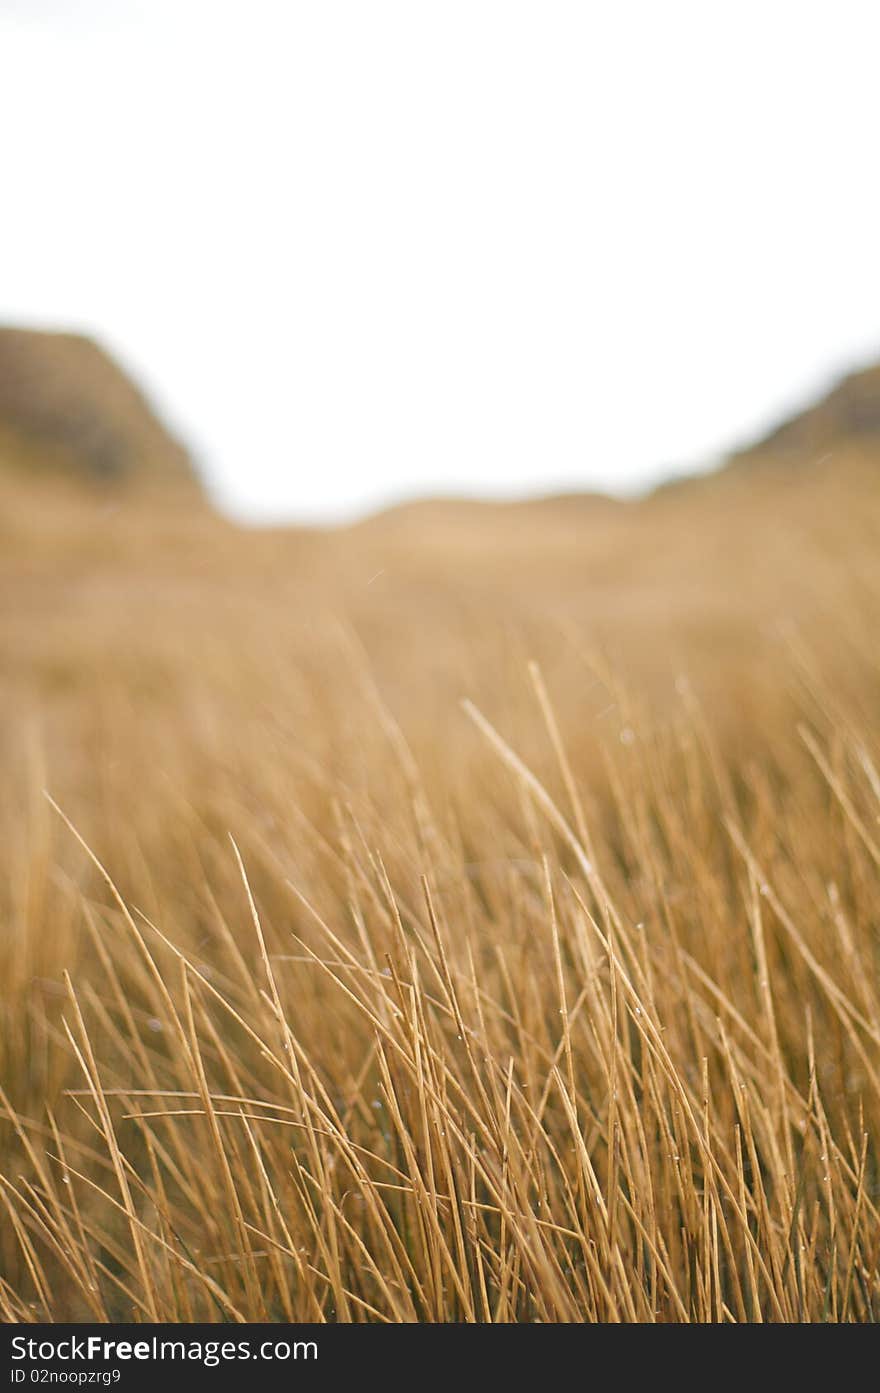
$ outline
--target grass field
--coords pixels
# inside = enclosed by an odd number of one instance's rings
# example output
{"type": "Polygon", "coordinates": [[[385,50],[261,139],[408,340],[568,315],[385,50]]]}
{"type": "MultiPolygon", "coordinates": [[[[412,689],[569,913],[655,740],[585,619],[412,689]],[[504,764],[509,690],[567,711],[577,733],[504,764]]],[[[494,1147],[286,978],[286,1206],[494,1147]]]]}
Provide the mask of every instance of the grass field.
{"type": "Polygon", "coordinates": [[[187,500],[108,501],[10,477],[0,487],[0,1011],[0,1318],[16,1320],[575,1321],[864,1321],[880,1317],[880,503],[876,462],[840,454],[813,468],[742,467],[626,505],[576,498],[529,505],[415,505],[336,533],[240,531],[187,500]]]}

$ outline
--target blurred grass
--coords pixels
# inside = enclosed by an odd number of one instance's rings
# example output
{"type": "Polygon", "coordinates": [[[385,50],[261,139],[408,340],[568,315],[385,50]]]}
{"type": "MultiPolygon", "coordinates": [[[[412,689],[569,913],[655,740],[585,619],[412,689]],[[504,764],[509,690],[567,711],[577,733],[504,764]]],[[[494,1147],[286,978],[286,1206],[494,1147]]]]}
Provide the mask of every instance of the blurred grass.
{"type": "Polygon", "coordinates": [[[729,472],[626,505],[564,499],[533,505],[417,505],[338,532],[240,531],[190,500],[184,510],[150,497],[112,503],[45,481],[0,481],[0,829],[3,997],[0,1078],[8,1102],[0,1139],[6,1221],[0,1234],[0,1309],[7,1319],[872,1320],[878,1311],[880,1109],[878,960],[880,499],[875,461],[844,452],[812,469],[729,472]]]}

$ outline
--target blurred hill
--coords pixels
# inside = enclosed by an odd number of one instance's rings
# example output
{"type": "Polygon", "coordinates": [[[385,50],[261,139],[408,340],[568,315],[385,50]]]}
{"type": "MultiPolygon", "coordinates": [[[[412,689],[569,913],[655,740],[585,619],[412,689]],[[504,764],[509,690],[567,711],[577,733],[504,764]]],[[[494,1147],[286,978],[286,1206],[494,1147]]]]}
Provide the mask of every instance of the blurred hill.
{"type": "Polygon", "coordinates": [[[735,455],[732,462],[751,462],[772,455],[783,461],[801,458],[815,458],[838,447],[846,447],[864,452],[880,451],[880,362],[844,377],[819,401],[780,423],[771,433],[735,455]]]}
{"type": "MultiPolygon", "coordinates": [[[[203,497],[192,459],[123,368],[93,340],[83,335],[0,326],[0,470],[14,488],[25,480],[41,489],[86,482],[118,495],[120,485],[138,500],[148,491],[159,505],[183,485],[190,498],[203,497]]],[[[587,524],[612,529],[636,504],[585,491],[502,502],[456,497],[413,499],[383,509],[342,532],[360,540],[405,551],[427,547],[440,555],[449,547],[475,553],[500,546],[526,549],[579,541],[587,524]]],[[[754,485],[756,468],[792,483],[791,466],[797,463],[799,473],[826,465],[830,454],[839,475],[854,469],[869,488],[880,453],[880,362],[844,377],[821,399],[783,421],[765,437],[727,457],[726,466],[708,475],[674,477],[654,491],[656,495],[676,497],[695,488],[724,495],[729,481],[746,465],[754,485]]],[[[286,531],[301,536],[302,528],[286,531]]]]}
{"type": "Polygon", "coordinates": [[[0,327],[0,467],[11,466],[22,472],[58,473],[104,485],[184,484],[196,488],[195,472],[186,450],[160,421],[143,394],[117,363],[90,338],[74,334],[0,327]]]}

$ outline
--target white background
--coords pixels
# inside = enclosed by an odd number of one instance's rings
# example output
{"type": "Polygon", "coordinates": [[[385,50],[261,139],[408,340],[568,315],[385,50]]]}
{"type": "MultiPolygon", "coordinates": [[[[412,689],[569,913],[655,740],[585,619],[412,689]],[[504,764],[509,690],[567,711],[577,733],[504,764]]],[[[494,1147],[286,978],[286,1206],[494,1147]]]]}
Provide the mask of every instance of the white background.
{"type": "Polygon", "coordinates": [[[880,353],[878,142],[880,9],[870,2],[568,3],[563,0],[178,0],[0,0],[0,318],[91,331],[135,371],[200,458],[220,503],[248,518],[342,518],[405,496],[442,492],[507,495],[575,488],[628,491],[712,458],[771,424],[851,365],[880,353]]]}

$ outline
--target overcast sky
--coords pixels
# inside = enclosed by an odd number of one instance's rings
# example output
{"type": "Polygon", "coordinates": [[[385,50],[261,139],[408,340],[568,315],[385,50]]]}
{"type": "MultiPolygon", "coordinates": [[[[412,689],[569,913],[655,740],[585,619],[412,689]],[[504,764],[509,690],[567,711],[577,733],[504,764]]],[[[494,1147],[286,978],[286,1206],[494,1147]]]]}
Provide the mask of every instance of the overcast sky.
{"type": "Polygon", "coordinates": [[[880,355],[880,181],[878,177],[880,10],[875,3],[739,0],[735,4],[461,0],[0,0],[0,319],[92,331],[135,372],[200,459],[219,502],[247,518],[347,518],[401,497],[440,492],[508,495],[576,488],[635,489],[712,457],[763,429],[851,365],[880,355]]]}

